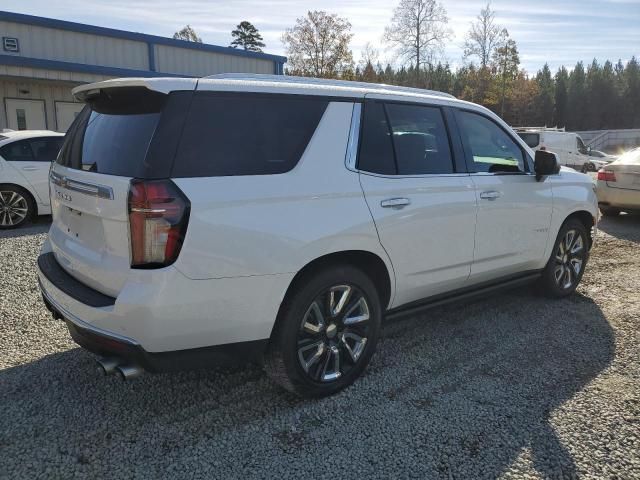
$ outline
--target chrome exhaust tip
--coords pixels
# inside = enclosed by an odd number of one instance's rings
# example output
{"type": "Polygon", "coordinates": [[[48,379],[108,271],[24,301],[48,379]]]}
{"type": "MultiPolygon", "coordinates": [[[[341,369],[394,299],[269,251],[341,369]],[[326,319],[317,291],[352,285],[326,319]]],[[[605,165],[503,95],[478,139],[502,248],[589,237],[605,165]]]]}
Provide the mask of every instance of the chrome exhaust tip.
{"type": "Polygon", "coordinates": [[[116,372],[123,381],[130,380],[139,376],[144,373],[144,369],[137,365],[131,364],[126,365],[118,365],[115,369],[116,372]]]}
{"type": "Polygon", "coordinates": [[[122,361],[117,358],[113,357],[101,357],[96,359],[97,367],[99,372],[106,376],[115,373],[116,369],[122,361]]]}

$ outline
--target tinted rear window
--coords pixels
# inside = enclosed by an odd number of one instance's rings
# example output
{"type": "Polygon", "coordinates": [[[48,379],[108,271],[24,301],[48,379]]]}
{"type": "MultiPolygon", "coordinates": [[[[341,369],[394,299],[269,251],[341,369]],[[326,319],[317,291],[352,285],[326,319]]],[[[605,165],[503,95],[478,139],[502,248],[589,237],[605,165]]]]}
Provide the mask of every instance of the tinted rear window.
{"type": "Polygon", "coordinates": [[[327,99],[292,95],[288,96],[199,92],[195,96],[185,124],[172,171],[172,177],[229,176],[275,174],[287,172],[297,164],[317,127],[328,104],[327,99]]]}
{"type": "Polygon", "coordinates": [[[538,146],[540,142],[540,135],[536,133],[517,132],[517,133],[525,142],[530,148],[534,148],[538,146]]]}
{"type": "Polygon", "coordinates": [[[111,91],[103,92],[98,96],[89,100],[88,105],[77,118],[67,134],[58,162],[68,167],[112,175],[140,177],[145,169],[145,159],[150,142],[158,125],[167,96],[162,94],[139,88],[116,88],[111,91]]]}

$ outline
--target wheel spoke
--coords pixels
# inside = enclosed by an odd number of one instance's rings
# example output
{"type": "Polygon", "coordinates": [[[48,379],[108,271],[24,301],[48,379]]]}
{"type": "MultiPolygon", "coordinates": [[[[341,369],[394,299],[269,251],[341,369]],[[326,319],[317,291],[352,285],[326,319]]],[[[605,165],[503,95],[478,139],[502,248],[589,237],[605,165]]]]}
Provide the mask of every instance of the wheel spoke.
{"type": "Polygon", "coordinates": [[[570,262],[571,266],[572,266],[575,273],[576,277],[578,276],[581,270],[582,266],[582,260],[581,260],[577,258],[573,258],[570,262]]]}
{"type": "Polygon", "coordinates": [[[560,264],[554,271],[554,274],[557,285],[558,284],[559,286],[564,275],[564,271],[565,269],[564,264],[560,264]]]}
{"type": "Polygon", "coordinates": [[[347,351],[353,363],[356,363],[363,351],[366,345],[367,339],[351,331],[346,332],[342,335],[341,342],[344,347],[347,351]],[[349,343],[353,340],[353,346],[349,343]]]}
{"type": "Polygon", "coordinates": [[[311,366],[315,364],[322,356],[325,351],[325,345],[323,341],[312,343],[299,348],[298,351],[298,356],[301,364],[304,370],[308,373],[311,366]],[[310,358],[305,358],[305,353],[309,351],[313,351],[314,348],[316,350],[308,357],[310,358]]]}
{"type": "Polygon", "coordinates": [[[583,248],[583,243],[582,236],[578,235],[575,240],[573,245],[570,251],[571,254],[575,254],[581,252],[583,248]]]}
{"type": "Polygon", "coordinates": [[[572,248],[575,237],[575,231],[573,230],[569,230],[571,231],[568,231],[565,237],[565,241],[564,250],[566,252],[570,252],[572,248]]]}
{"type": "Polygon", "coordinates": [[[566,281],[564,285],[564,288],[568,288],[571,287],[572,281],[573,281],[572,278],[571,268],[565,267],[565,271],[566,281]]]}
{"type": "Polygon", "coordinates": [[[309,308],[305,314],[303,326],[303,329],[307,332],[315,335],[321,333],[325,328],[325,320],[319,305],[317,301],[314,301],[309,308]],[[315,319],[315,324],[312,320],[313,316],[315,319]]]}
{"type": "Polygon", "coordinates": [[[329,292],[329,311],[332,316],[337,316],[342,310],[349,300],[351,295],[352,289],[349,285],[341,285],[332,288],[329,292]]]}
{"type": "Polygon", "coordinates": [[[369,320],[370,314],[368,306],[366,301],[363,296],[360,296],[356,302],[349,308],[345,314],[343,322],[344,326],[351,325],[369,320]]]}
{"type": "Polygon", "coordinates": [[[333,344],[329,349],[327,353],[326,359],[323,366],[321,379],[326,382],[335,380],[341,376],[340,367],[340,353],[338,348],[333,344]],[[330,365],[333,367],[329,370],[330,365]]]}

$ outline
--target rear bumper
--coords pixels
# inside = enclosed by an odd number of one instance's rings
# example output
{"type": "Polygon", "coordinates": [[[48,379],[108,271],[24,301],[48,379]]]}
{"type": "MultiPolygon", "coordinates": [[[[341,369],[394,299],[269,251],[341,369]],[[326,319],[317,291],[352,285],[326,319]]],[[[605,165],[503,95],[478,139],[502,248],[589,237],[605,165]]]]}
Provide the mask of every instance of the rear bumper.
{"type": "Polygon", "coordinates": [[[607,187],[606,182],[598,181],[597,186],[597,195],[599,205],[614,207],[623,209],[636,210],[640,210],[640,190],[607,187]]]}
{"type": "MultiPolygon", "coordinates": [[[[48,270],[45,264],[55,260],[52,254],[38,262],[38,277],[44,300],[54,315],[64,319],[74,340],[83,347],[98,354],[110,354],[129,359],[152,371],[159,371],[241,363],[261,357],[269,337],[282,299],[293,275],[275,275],[205,280],[190,280],[173,267],[156,270],[132,271],[131,277],[116,298],[108,297],[77,281],[57,264],[48,270]],[[50,272],[59,270],[56,276],[50,272]]],[[[47,241],[43,248],[43,257],[51,251],[47,241]]]]}
{"type": "Polygon", "coordinates": [[[260,361],[268,343],[268,339],[208,347],[157,353],[147,352],[135,340],[96,328],[65,311],[47,296],[43,289],[43,300],[46,306],[55,318],[64,320],[72,338],[78,345],[91,352],[101,356],[112,356],[120,358],[126,363],[132,363],[140,366],[150,372],[162,372],[235,365],[249,362],[260,361]]]}

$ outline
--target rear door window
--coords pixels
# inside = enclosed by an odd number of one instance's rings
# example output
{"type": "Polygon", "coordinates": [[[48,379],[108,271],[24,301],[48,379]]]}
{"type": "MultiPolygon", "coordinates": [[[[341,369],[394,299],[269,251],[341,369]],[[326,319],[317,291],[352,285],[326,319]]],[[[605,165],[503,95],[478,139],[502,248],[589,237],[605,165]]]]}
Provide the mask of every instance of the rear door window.
{"type": "Polygon", "coordinates": [[[229,176],[279,174],[291,170],[300,160],[320,121],[328,104],[328,100],[322,97],[266,95],[254,94],[234,94],[197,92],[187,117],[173,167],[172,177],[229,176]]]}
{"type": "Polygon", "coordinates": [[[28,139],[24,140],[13,142],[0,148],[0,155],[4,160],[9,161],[33,161],[34,159],[32,150],[28,139]]]}
{"type": "Polygon", "coordinates": [[[47,137],[31,139],[30,143],[34,158],[35,161],[47,162],[51,162],[55,160],[62,145],[64,137],[60,136],[61,137],[47,137]]]}
{"type": "Polygon", "coordinates": [[[386,108],[391,128],[398,172],[399,175],[441,174],[453,173],[453,162],[447,132],[440,108],[415,105],[387,104],[386,108]]]}
{"type": "Polygon", "coordinates": [[[378,102],[365,102],[364,107],[363,120],[357,168],[363,171],[385,175],[395,175],[397,171],[391,138],[391,132],[387,122],[383,104],[378,102]]]}

